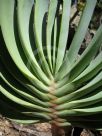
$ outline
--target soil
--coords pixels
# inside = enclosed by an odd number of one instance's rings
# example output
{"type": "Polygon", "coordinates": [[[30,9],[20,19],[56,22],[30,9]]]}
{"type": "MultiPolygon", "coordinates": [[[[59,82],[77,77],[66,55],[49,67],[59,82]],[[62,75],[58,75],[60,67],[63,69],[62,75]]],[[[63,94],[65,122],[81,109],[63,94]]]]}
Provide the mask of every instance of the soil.
{"type": "Polygon", "coordinates": [[[1,116],[0,119],[0,136],[52,136],[51,132],[51,128],[50,124],[46,123],[38,124],[27,125],[17,124],[13,122],[11,122],[5,118],[1,116]]]}

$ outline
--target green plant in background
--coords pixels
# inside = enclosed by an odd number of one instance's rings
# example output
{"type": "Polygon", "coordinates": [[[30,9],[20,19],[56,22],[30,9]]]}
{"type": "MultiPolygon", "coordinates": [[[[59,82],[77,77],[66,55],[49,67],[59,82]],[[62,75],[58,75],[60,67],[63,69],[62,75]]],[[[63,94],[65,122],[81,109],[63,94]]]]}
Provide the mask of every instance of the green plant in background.
{"type": "Polygon", "coordinates": [[[76,32],[71,43],[69,50],[66,49],[67,41],[68,37],[70,16],[71,0],[63,0],[62,8],[62,12],[61,17],[57,14],[59,10],[60,6],[57,0],[16,0],[0,0],[0,25],[1,29],[0,42],[0,112],[10,119],[17,122],[22,123],[51,122],[49,123],[54,124],[58,126],[67,126],[71,125],[92,128],[101,129],[102,125],[102,58],[102,50],[98,55],[97,53],[102,44],[102,25],[100,26],[92,40],[88,46],[82,54],[78,55],[81,45],[83,41],[89,24],[96,4],[96,0],[87,0],[76,32]]]}

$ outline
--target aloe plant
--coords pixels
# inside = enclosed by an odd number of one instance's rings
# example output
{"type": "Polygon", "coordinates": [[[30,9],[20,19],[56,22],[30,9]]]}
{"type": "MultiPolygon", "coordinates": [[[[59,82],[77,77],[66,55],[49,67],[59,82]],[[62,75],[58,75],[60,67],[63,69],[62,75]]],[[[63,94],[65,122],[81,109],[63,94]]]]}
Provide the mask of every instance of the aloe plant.
{"type": "Polygon", "coordinates": [[[71,126],[69,125],[78,126],[92,128],[101,129],[102,125],[102,57],[102,50],[98,55],[97,53],[102,44],[102,25],[100,26],[92,40],[87,47],[84,52],[80,55],[78,54],[86,33],[88,27],[96,4],[96,0],[87,0],[84,9],[76,32],[71,43],[69,50],[66,49],[67,42],[68,38],[70,16],[71,0],[64,0],[61,6],[57,0],[16,0],[0,0],[0,29],[1,33],[0,38],[0,112],[10,119],[19,123],[25,123],[48,122],[54,124],[58,126],[71,126]],[[59,16],[59,11],[62,6],[62,12],[59,16]]]}

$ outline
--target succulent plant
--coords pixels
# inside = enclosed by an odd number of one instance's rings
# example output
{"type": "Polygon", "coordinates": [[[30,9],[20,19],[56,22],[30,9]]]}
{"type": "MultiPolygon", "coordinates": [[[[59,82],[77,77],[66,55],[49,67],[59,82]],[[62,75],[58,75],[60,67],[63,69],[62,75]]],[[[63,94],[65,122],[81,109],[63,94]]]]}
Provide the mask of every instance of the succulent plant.
{"type": "Polygon", "coordinates": [[[102,44],[102,24],[98,29],[95,35],[83,53],[79,56],[79,51],[84,38],[93,13],[96,4],[96,0],[87,0],[84,9],[77,29],[70,46],[69,49],[66,48],[67,44],[69,28],[71,3],[71,0],[63,0],[62,6],[57,0],[12,0],[0,0],[0,68],[0,112],[10,119],[17,122],[22,123],[48,122],[52,124],[56,124],[58,126],[67,126],[71,125],[92,128],[101,129],[102,125],[102,57],[102,50],[99,54],[98,51],[102,44]],[[59,14],[60,8],[62,8],[62,12],[63,13],[59,14]]]}

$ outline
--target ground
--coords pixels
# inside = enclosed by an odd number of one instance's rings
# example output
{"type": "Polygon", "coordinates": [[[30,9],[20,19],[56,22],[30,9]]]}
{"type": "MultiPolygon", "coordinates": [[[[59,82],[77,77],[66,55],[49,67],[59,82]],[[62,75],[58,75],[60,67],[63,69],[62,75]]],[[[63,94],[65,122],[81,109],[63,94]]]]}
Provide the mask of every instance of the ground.
{"type": "MultiPolygon", "coordinates": [[[[1,116],[0,117],[0,136],[52,136],[51,125],[48,123],[36,124],[28,125],[28,126],[17,124],[13,122],[11,122],[5,118],[1,116]]],[[[66,134],[63,134],[63,136],[66,136],[64,135],[69,136],[102,136],[102,133],[100,132],[92,131],[92,132],[89,130],[77,128],[71,128],[73,127],[68,128],[68,127],[64,129],[64,130],[66,134]]]]}

